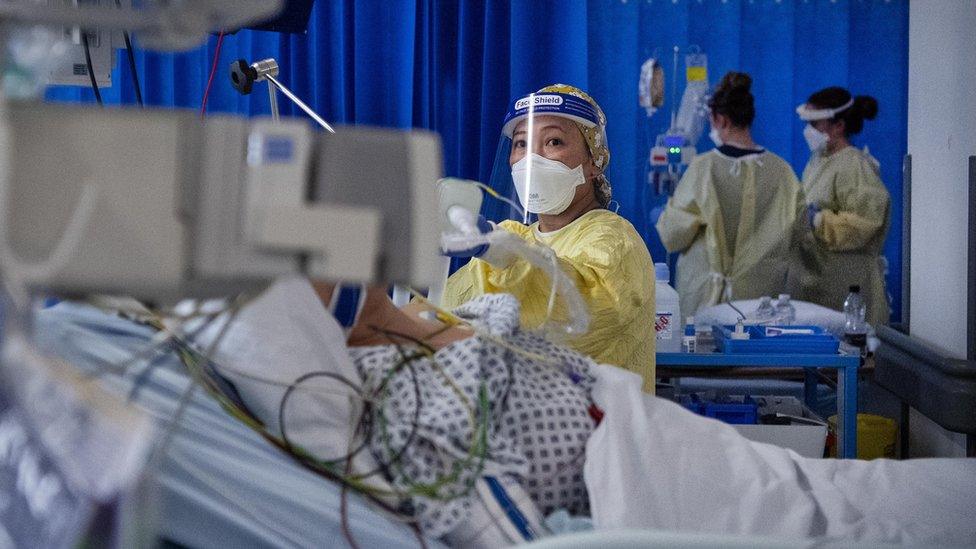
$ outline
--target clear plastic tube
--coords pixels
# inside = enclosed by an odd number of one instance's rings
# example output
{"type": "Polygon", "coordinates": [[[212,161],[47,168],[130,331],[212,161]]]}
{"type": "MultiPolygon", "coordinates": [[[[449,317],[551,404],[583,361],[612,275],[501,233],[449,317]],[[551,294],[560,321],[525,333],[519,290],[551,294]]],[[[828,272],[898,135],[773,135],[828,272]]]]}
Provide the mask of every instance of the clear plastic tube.
{"type": "Polygon", "coordinates": [[[466,250],[485,244],[493,247],[500,251],[521,257],[537,268],[549,275],[552,284],[546,319],[540,328],[548,335],[557,337],[576,336],[583,335],[588,331],[590,318],[587,307],[574,283],[560,267],[554,252],[549,248],[528,243],[514,234],[501,230],[496,230],[486,234],[455,234],[442,236],[442,247],[446,252],[466,250]],[[562,296],[568,310],[568,321],[564,323],[557,323],[551,320],[557,294],[562,296]]]}

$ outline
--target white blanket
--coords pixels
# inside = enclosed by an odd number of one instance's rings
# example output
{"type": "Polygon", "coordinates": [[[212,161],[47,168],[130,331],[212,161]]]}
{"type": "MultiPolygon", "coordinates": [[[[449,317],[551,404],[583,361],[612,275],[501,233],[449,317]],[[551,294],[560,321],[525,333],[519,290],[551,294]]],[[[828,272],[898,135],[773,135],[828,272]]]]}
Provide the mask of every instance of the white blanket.
{"type": "Polygon", "coordinates": [[[976,544],[976,459],[924,459],[905,461],[881,460],[872,461],[807,459],[780,447],[749,441],[721,422],[698,416],[673,403],[641,393],[639,376],[614,367],[600,366],[593,397],[606,414],[588,442],[584,472],[595,528],[648,528],[674,531],[765,536],[794,539],[847,540],[902,543],[976,544]]]}

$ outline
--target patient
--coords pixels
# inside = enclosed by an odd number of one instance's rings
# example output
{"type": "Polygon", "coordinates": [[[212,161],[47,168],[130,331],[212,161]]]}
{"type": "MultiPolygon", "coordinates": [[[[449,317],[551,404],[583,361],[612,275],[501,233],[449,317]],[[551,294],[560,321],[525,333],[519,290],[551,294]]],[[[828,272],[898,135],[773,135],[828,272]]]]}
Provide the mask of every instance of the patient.
{"type": "MultiPolygon", "coordinates": [[[[470,325],[446,327],[395,308],[381,289],[369,291],[351,307],[334,286],[292,278],[279,281],[241,311],[221,345],[215,361],[249,371],[286,374],[293,379],[305,372],[327,369],[356,380],[374,403],[372,421],[384,426],[367,434],[371,463],[354,462],[356,472],[389,463],[383,480],[409,496],[410,508],[426,534],[466,546],[465,539],[453,536],[475,510],[477,495],[466,488],[483,475],[506,476],[520,483],[543,513],[562,507],[575,514],[592,514],[596,528],[636,528],[851,541],[976,543],[976,513],[969,499],[976,490],[976,460],[861,461],[805,459],[788,450],[743,439],[733,428],[640,392],[641,378],[618,368],[596,364],[581,355],[519,330],[518,302],[505,294],[485,295],[453,311],[470,325]],[[303,352],[304,339],[315,343],[303,352]]],[[[325,409],[308,400],[289,406],[288,428],[296,442],[312,447],[358,414],[337,412],[335,399],[325,409]]],[[[248,379],[230,372],[225,376],[236,385],[250,406],[268,396],[262,419],[276,426],[281,395],[265,385],[248,385],[248,379]]],[[[330,456],[343,455],[355,438],[346,434],[316,448],[330,456]]]]}
{"type": "MultiPolygon", "coordinates": [[[[592,360],[519,329],[519,303],[511,296],[499,293],[480,297],[453,311],[467,325],[451,326],[419,318],[420,306],[408,313],[395,308],[382,288],[358,289],[291,278],[279,280],[240,311],[229,326],[220,321],[202,331],[195,341],[204,349],[220,333],[224,333],[213,356],[219,373],[233,384],[250,410],[268,426],[285,425],[289,441],[324,460],[337,459],[362,442],[350,425],[361,424],[362,405],[349,402],[353,394],[295,394],[283,405],[284,385],[319,371],[334,372],[360,387],[369,404],[366,415],[372,430],[364,435],[370,451],[350,461],[351,474],[382,469],[385,474],[369,481],[376,488],[390,486],[408,497],[408,508],[427,536],[449,536],[453,544],[473,544],[457,531],[480,502],[472,484],[485,475],[511,480],[520,485],[543,514],[562,508],[576,514],[588,514],[589,502],[582,475],[585,444],[597,422],[589,415],[592,360]],[[282,383],[274,385],[254,381],[257,376],[276,376],[282,383]]],[[[333,380],[319,378],[303,382],[303,389],[345,389],[333,380]]]]}
{"type": "MultiPolygon", "coordinates": [[[[469,328],[446,326],[440,322],[423,318],[422,313],[434,310],[429,306],[415,302],[401,309],[396,307],[389,298],[385,287],[370,287],[365,292],[361,310],[354,320],[346,340],[347,345],[351,347],[359,347],[390,344],[388,333],[396,333],[422,341],[434,349],[438,350],[454,342],[475,335],[469,328]]],[[[324,306],[329,308],[336,291],[336,284],[317,281],[311,283],[315,292],[324,306]]]]}

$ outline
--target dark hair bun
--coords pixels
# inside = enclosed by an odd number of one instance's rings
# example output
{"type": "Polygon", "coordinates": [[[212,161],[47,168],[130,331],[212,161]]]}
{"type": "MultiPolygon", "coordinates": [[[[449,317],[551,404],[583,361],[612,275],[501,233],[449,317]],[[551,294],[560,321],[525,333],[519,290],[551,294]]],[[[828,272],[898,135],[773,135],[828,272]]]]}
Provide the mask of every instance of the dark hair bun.
{"type": "Polygon", "coordinates": [[[752,78],[746,73],[731,71],[724,76],[717,89],[727,92],[751,92],[752,78]]]}
{"type": "Polygon", "coordinates": [[[856,109],[863,119],[871,120],[875,119],[878,113],[878,102],[874,97],[868,96],[856,96],[854,99],[854,103],[853,108],[856,109]]]}
{"type": "Polygon", "coordinates": [[[737,127],[747,127],[751,125],[755,116],[754,98],[751,93],[752,78],[746,73],[731,71],[724,75],[708,102],[708,106],[714,114],[727,116],[733,125],[737,127]]]}

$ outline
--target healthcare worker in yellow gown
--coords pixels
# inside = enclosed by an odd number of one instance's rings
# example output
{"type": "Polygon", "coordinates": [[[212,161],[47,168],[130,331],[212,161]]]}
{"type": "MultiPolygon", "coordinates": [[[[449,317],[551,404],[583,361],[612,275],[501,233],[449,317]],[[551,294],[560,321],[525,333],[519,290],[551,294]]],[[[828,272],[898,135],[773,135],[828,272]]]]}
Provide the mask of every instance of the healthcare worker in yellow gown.
{"type": "Polygon", "coordinates": [[[749,299],[790,292],[800,257],[797,252],[809,236],[803,221],[805,204],[801,187],[791,167],[780,157],[763,149],[753,141],[750,130],[755,115],[750,76],[744,73],[730,72],[724,76],[709,101],[711,129],[710,136],[718,148],[695,157],[655,225],[668,252],[681,254],[677,264],[677,286],[682,314],[692,315],[700,309],[735,299],[749,299]]]}
{"type": "MultiPolygon", "coordinates": [[[[555,84],[514,102],[505,120],[499,154],[506,155],[517,194],[526,211],[538,215],[538,221],[530,225],[506,219],[495,229],[508,231],[529,242],[551,247],[562,270],[575,282],[589,311],[590,323],[587,333],[567,341],[571,347],[599,362],[627,368],[644,377],[644,391],[653,392],[655,371],[654,290],[654,267],[644,241],[628,221],[607,209],[612,193],[605,173],[610,157],[606,136],[606,118],[601,108],[588,94],[572,86],[555,84]]],[[[548,275],[521,258],[502,255],[491,247],[481,257],[473,259],[448,279],[443,303],[452,308],[484,293],[511,293],[521,301],[522,326],[535,329],[546,320],[551,285],[548,275]]]]}
{"type": "Polygon", "coordinates": [[[816,238],[817,251],[823,266],[819,275],[805,277],[803,298],[830,308],[841,310],[850,286],[859,285],[866,300],[868,321],[874,323],[888,323],[889,315],[881,252],[890,222],[890,195],[880,179],[878,162],[865,150],[860,150],[851,145],[850,138],[861,131],[865,119],[874,119],[878,111],[877,100],[867,96],[854,97],[845,88],[829,87],[815,93],[796,110],[800,118],[808,123],[804,130],[804,136],[811,150],[811,156],[803,172],[802,179],[809,208],[807,218],[816,238]]]}

